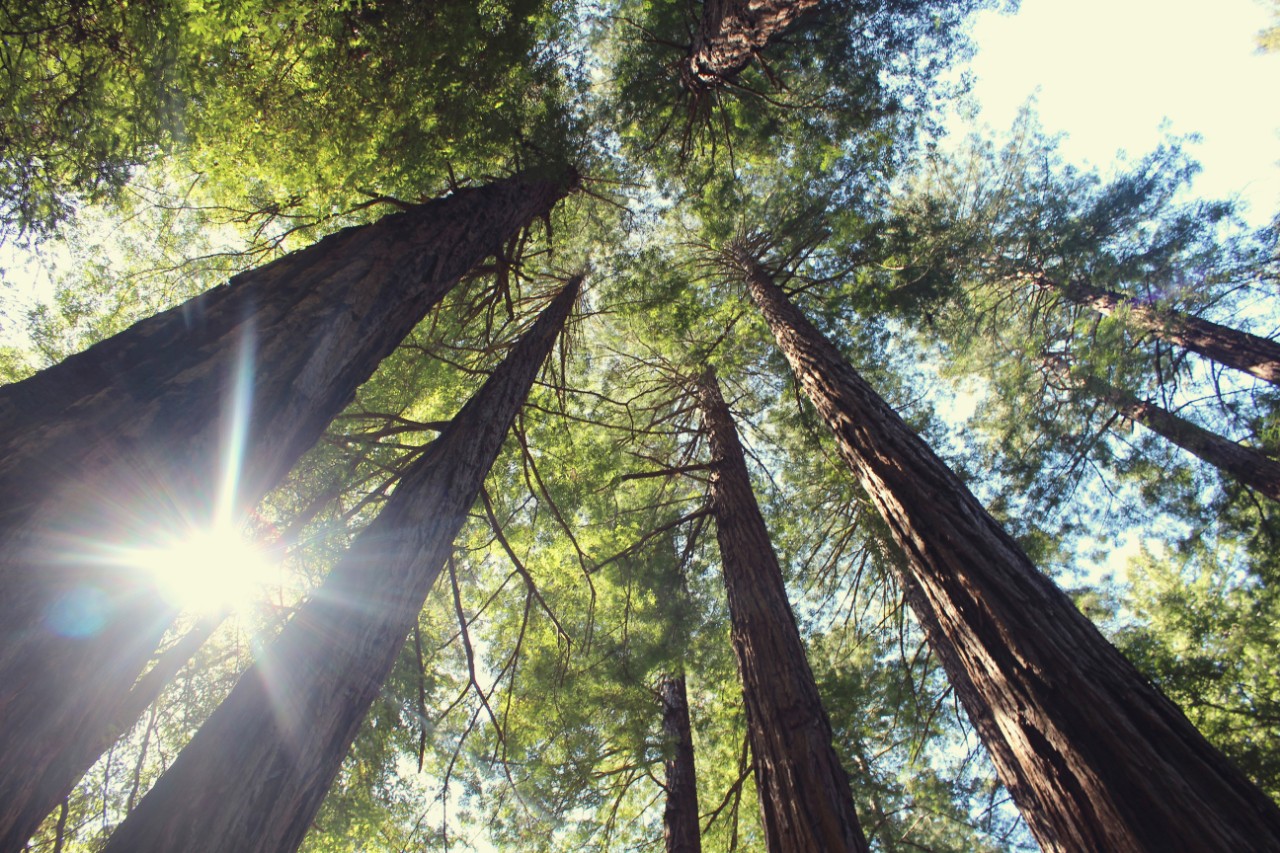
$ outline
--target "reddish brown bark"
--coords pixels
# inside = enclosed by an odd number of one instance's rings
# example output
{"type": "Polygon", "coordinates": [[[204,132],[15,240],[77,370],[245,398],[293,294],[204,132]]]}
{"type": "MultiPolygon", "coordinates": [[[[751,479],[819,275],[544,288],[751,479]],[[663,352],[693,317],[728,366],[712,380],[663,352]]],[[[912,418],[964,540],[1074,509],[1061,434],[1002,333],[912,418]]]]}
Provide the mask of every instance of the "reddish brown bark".
{"type": "Polygon", "coordinates": [[[145,577],[130,567],[81,555],[96,546],[133,543],[212,518],[238,374],[246,413],[241,471],[234,502],[241,510],[257,502],[313,443],[379,363],[459,279],[564,196],[568,182],[515,179],[466,190],[363,227],[346,229],[151,318],[21,383],[0,388],[0,755],[0,851],[18,849],[96,757],[98,746],[174,614],[145,577]]]}
{"type": "Polygon", "coordinates": [[[1169,308],[1160,308],[1135,300],[1130,300],[1118,293],[1080,283],[1059,284],[1042,275],[1030,276],[1038,287],[1059,292],[1070,300],[1107,316],[1123,310],[1129,323],[1166,341],[1178,345],[1230,368],[1250,374],[1273,384],[1280,385],[1280,344],[1275,341],[1214,323],[1169,308]]]}
{"type": "Polygon", "coordinates": [[[1042,575],[946,465],[917,437],[786,298],[751,256],[737,255],[750,290],[803,388],[836,436],[841,453],[884,518],[905,557],[900,579],[907,599],[989,751],[1001,777],[1043,849],[1057,851],[1227,851],[1280,849],[1280,810],[1202,737],[1183,714],[1130,665],[1048,578],[1042,575]]]}
{"type": "Polygon", "coordinates": [[[749,482],[743,449],[713,374],[709,370],[695,388],[714,466],[711,478],[711,507],[714,514],[731,619],[731,638],[742,682],[748,732],[769,853],[807,853],[811,851],[868,851],[868,846],[856,815],[848,779],[832,746],[833,733],[814,680],[786,594],[781,570],[749,482]]]}
{"type": "Polygon", "coordinates": [[[733,82],[769,43],[794,24],[796,20],[819,5],[819,0],[705,0],[701,22],[687,56],[681,64],[680,72],[682,85],[691,92],[703,93],[733,82]]]}
{"type": "Polygon", "coordinates": [[[1209,464],[1274,500],[1280,501],[1280,464],[1257,450],[1240,444],[1196,425],[1154,404],[1140,400],[1131,394],[1094,377],[1088,377],[1083,384],[1087,391],[1107,403],[1128,419],[1138,422],[1209,464]]]}
{"type": "Polygon", "coordinates": [[[576,278],[558,295],[484,385],[406,473],[377,519],[356,538],[345,557],[228,696],[105,846],[108,853],[235,851],[242,853],[289,851],[298,848],[368,709],[378,693],[413,625],[518,411],[573,306],[581,281],[576,278]]]}
{"type": "Polygon", "coordinates": [[[663,729],[670,755],[664,761],[666,796],[664,810],[664,834],[667,853],[700,853],[700,831],[694,751],[685,680],[684,676],[664,676],[658,686],[663,713],[663,729]]]}

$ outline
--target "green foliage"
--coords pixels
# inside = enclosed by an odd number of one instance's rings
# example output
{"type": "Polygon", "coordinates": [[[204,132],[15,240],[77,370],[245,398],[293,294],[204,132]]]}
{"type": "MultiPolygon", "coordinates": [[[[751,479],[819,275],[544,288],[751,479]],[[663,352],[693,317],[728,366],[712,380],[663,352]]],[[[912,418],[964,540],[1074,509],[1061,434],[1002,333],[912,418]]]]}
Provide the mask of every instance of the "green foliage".
{"type": "Polygon", "coordinates": [[[1131,590],[1126,602],[1139,623],[1118,635],[1119,647],[1180,706],[1196,726],[1273,798],[1280,796],[1280,757],[1274,747],[1280,735],[1280,675],[1275,668],[1274,653],[1280,628],[1280,599],[1275,586],[1249,571],[1247,559],[1235,541],[1204,537],[1184,544],[1182,553],[1144,551],[1130,568],[1131,590]]]}
{"type": "Polygon", "coordinates": [[[973,467],[995,472],[1004,494],[994,498],[997,507],[1050,522],[1045,532],[1066,536],[1099,523],[1099,516],[1136,518],[1151,504],[1173,506],[1193,483],[1210,486],[1216,476],[1144,431],[1135,433],[1113,410],[1084,392],[1081,377],[1095,376],[1213,430],[1252,443],[1268,426],[1242,412],[1264,412],[1268,390],[1230,377],[1128,322],[1124,310],[1106,318],[1065,294],[1063,288],[1076,283],[1114,292],[1143,303],[1266,334],[1269,314],[1258,301],[1274,273],[1274,232],[1247,233],[1234,221],[1231,204],[1180,200],[1197,167],[1176,143],[1169,143],[1108,179],[1063,163],[1054,140],[1043,136],[1027,113],[1003,147],[977,138],[950,156],[939,156],[919,172],[886,225],[887,238],[870,249],[890,271],[871,279],[872,303],[909,318],[927,335],[945,340],[947,371],[952,376],[979,375],[989,391],[972,426],[978,441],[973,467]],[[1095,497],[1074,501],[1080,489],[1095,497]]]}
{"type": "MultiPolygon", "coordinates": [[[[400,473],[479,385],[560,277],[591,265],[581,314],[529,401],[304,846],[316,852],[444,847],[599,851],[653,847],[661,836],[663,738],[654,687],[664,673],[688,677],[706,850],[763,849],[714,536],[706,516],[707,460],[686,383],[707,362],[717,366],[748,449],[752,475],[867,832],[878,850],[1023,850],[1030,842],[892,581],[901,556],[795,383],[723,251],[734,241],[754,247],[807,314],[883,396],[965,476],[1041,567],[1078,581],[1081,603],[1267,792],[1277,794],[1274,667],[1277,519],[1272,508],[1122,421],[1049,368],[1049,356],[1165,403],[1190,418],[1275,453],[1280,446],[1273,391],[1229,380],[1129,327],[1123,314],[1105,320],[1017,277],[1030,271],[1107,288],[1266,333],[1275,315],[1260,295],[1277,280],[1275,234],[1241,234],[1229,205],[1181,200],[1195,165],[1172,142],[1109,179],[1066,165],[1028,117],[1004,147],[985,141],[901,175],[931,134],[947,65],[966,51],[962,19],[984,3],[919,0],[829,4],[769,45],[727,86],[697,100],[671,70],[692,42],[698,7],[668,2],[219,2],[19,4],[4,12],[7,83],[0,218],[36,237],[56,273],[43,299],[6,298],[0,380],[16,379],[298,244],[458,184],[530,164],[577,162],[584,191],[469,278],[387,359],[321,441],[256,512],[253,526],[285,566],[270,606],[231,622],[68,799],[63,850],[91,850],[182,746],[251,659],[384,504],[400,473]],[[1153,546],[1124,584],[1107,589],[1076,571],[1127,529],[1185,550],[1153,546]],[[946,425],[951,382],[976,390],[978,413],[958,430],[946,425]]],[[[58,814],[51,816],[32,849],[53,850],[58,814]]]]}
{"type": "Polygon", "coordinates": [[[695,192],[704,182],[735,172],[760,159],[802,164],[812,176],[851,154],[862,169],[884,172],[910,155],[910,146],[903,144],[917,125],[929,121],[930,110],[950,93],[940,74],[967,47],[959,23],[984,2],[947,3],[922,0],[822,4],[765,47],[749,66],[719,88],[699,93],[681,85],[677,67],[689,52],[701,23],[699,7],[666,0],[621,0],[599,27],[598,46],[608,68],[602,114],[614,116],[628,156],[663,179],[678,180],[695,192]]]}
{"type": "Polygon", "coordinates": [[[131,170],[176,134],[185,99],[187,69],[175,61],[185,26],[183,4],[121,4],[105,2],[8,2],[0,14],[0,57],[5,71],[0,132],[4,150],[0,158],[0,222],[18,230],[46,230],[70,213],[76,196],[91,200],[103,197],[127,182],[131,170]]]}
{"type": "Polygon", "coordinates": [[[437,192],[450,165],[466,175],[507,164],[521,144],[565,155],[568,88],[552,59],[536,55],[538,40],[551,34],[555,17],[541,0],[485,3],[335,2],[316,5],[284,2],[212,3],[173,0],[156,4],[64,3],[8,3],[4,12],[5,110],[0,131],[5,143],[0,166],[0,220],[12,231],[44,234],[84,202],[115,196],[140,166],[164,153],[181,157],[205,177],[205,196],[261,219],[325,216],[368,193],[428,197],[437,192]]]}

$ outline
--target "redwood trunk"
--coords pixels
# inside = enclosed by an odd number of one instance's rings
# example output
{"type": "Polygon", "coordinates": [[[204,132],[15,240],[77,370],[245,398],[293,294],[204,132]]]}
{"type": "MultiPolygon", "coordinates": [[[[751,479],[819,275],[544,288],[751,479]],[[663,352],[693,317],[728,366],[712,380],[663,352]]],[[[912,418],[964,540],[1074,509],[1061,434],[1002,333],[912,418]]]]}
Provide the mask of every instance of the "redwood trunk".
{"type": "Polygon", "coordinates": [[[901,579],[905,594],[988,749],[1002,779],[1043,849],[1056,851],[1227,851],[1280,849],[1280,809],[1204,739],[1177,708],[1142,677],[1029,559],[939,458],[920,440],[795,308],[754,260],[739,254],[748,286],[803,388],[835,434],[843,456],[886,521],[905,556],[901,579]]]}
{"type": "Polygon", "coordinates": [[[1163,408],[1142,400],[1097,378],[1091,377],[1084,381],[1085,389],[1113,407],[1122,415],[1145,426],[1173,443],[1273,500],[1280,501],[1280,464],[1257,450],[1240,444],[1209,431],[1174,414],[1163,408]]]}
{"type": "Polygon", "coordinates": [[[120,707],[113,725],[104,735],[97,748],[98,753],[104,752],[117,740],[135,726],[146,710],[158,700],[165,689],[219,627],[225,617],[219,616],[201,620],[160,655],[154,664],[135,684],[120,707]]]}
{"type": "Polygon", "coordinates": [[[572,307],[581,283],[576,278],[560,293],[485,384],[406,473],[377,519],[356,538],[345,557],[228,696],[142,801],[113,834],[104,850],[113,853],[236,851],[240,853],[291,851],[299,846],[348,749],[412,627],[516,415],[572,307]]]}
{"type": "Polygon", "coordinates": [[[700,853],[700,830],[694,752],[685,680],[683,676],[664,676],[659,686],[663,715],[663,729],[670,755],[664,762],[666,797],[664,811],[664,833],[667,853],[700,853]]]}
{"type": "Polygon", "coordinates": [[[1175,310],[1157,308],[1139,301],[1131,300],[1118,293],[1080,283],[1060,285],[1042,275],[1032,277],[1041,288],[1056,290],[1075,303],[1088,307],[1103,315],[1110,316],[1123,308],[1131,324],[1164,340],[1180,346],[1233,369],[1247,373],[1276,385],[1280,385],[1280,344],[1275,341],[1198,318],[1175,310]]]}
{"type": "Polygon", "coordinates": [[[734,81],[767,45],[791,26],[803,15],[818,6],[820,0],[705,0],[701,22],[688,54],[680,66],[681,80],[686,89],[698,93],[714,90],[734,81]]]}
{"type": "Polygon", "coordinates": [[[711,505],[715,520],[731,619],[731,638],[742,682],[749,740],[769,853],[809,853],[813,851],[868,851],[868,846],[857,818],[848,779],[832,746],[833,731],[820,698],[786,594],[781,570],[750,485],[743,448],[712,372],[708,371],[696,388],[714,467],[711,479],[711,505]]]}
{"type": "Polygon", "coordinates": [[[96,751],[174,614],[137,570],[102,559],[109,545],[138,545],[163,533],[210,522],[220,501],[243,511],[276,485],[385,357],[460,278],[565,195],[565,182],[535,182],[517,178],[456,193],[366,226],[346,229],[147,320],[23,382],[0,388],[0,851],[17,850],[98,755],[96,751]],[[234,495],[220,495],[221,468],[233,445],[242,447],[234,495]],[[233,440],[236,407],[244,411],[239,440],[233,440]]]}

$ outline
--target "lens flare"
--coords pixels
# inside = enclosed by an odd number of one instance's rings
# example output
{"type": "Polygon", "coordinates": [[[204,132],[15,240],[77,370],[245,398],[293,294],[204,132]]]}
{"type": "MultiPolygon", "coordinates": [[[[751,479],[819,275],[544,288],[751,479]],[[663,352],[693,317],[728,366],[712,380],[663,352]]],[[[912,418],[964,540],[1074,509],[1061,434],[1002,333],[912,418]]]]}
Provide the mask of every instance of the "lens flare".
{"type": "Polygon", "coordinates": [[[177,537],[151,548],[138,549],[130,556],[129,563],[150,573],[159,591],[175,607],[205,615],[241,610],[250,606],[273,575],[272,566],[260,550],[232,527],[223,525],[204,529],[192,529],[177,537]]]}
{"type": "MultiPolygon", "coordinates": [[[[256,335],[251,322],[246,322],[240,331],[240,341],[232,364],[222,418],[219,470],[209,485],[215,489],[212,505],[200,511],[190,492],[172,501],[178,512],[170,514],[162,524],[153,519],[141,524],[142,512],[128,524],[127,544],[96,542],[97,559],[142,574],[142,582],[159,592],[173,607],[203,616],[215,616],[243,610],[259,597],[265,585],[273,580],[273,568],[262,550],[243,536],[244,500],[239,493],[251,413],[256,335]]],[[[78,616],[75,600],[66,607],[68,623],[78,616]]]]}

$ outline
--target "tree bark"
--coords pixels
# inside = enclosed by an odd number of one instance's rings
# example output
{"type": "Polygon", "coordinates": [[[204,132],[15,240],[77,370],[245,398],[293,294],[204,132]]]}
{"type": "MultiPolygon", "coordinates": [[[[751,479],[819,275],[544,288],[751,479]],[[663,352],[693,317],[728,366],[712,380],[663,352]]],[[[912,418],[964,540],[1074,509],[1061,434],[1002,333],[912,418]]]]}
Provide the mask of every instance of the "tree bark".
{"type": "Polygon", "coordinates": [[[731,638],[742,682],[749,737],[769,853],[807,853],[811,851],[865,851],[869,849],[856,815],[849,782],[832,745],[833,731],[819,695],[787,597],[781,570],[751,488],[742,447],[712,371],[708,370],[695,388],[714,467],[711,477],[711,507],[715,518],[731,621],[731,638]]]}
{"type": "Polygon", "coordinates": [[[899,577],[907,599],[989,751],[1001,778],[1043,849],[1055,851],[1209,851],[1280,850],[1280,810],[1192,726],[1178,708],[1142,677],[1029,559],[959,480],[841,357],[838,351],[787,299],[756,260],[741,250],[734,258],[798,380],[837,438],[841,454],[881,513],[906,557],[899,577]]]}
{"type": "Polygon", "coordinates": [[[819,5],[819,0],[705,0],[701,21],[688,54],[680,65],[681,84],[689,91],[700,94],[714,90],[734,81],[767,45],[794,24],[796,20],[819,5]]]}
{"type": "Polygon", "coordinates": [[[115,831],[104,850],[113,853],[233,851],[246,853],[296,850],[407,637],[519,409],[572,308],[582,281],[576,277],[562,290],[480,390],[410,468],[375,521],[359,535],[323,584],[246,674],[138,806],[115,831]]]}
{"type": "Polygon", "coordinates": [[[1158,308],[1140,301],[1129,299],[1118,293],[1080,283],[1059,284],[1043,275],[1029,276],[1038,287],[1060,293],[1071,301],[1109,317],[1123,309],[1129,322],[1136,327],[1230,368],[1253,375],[1275,385],[1280,385],[1280,343],[1275,341],[1198,318],[1172,309],[1158,308]]]}
{"type": "Polygon", "coordinates": [[[201,620],[161,654],[153,665],[133,686],[118,711],[113,725],[104,735],[97,750],[99,754],[135,726],[145,711],[157,701],[164,690],[212,635],[222,623],[224,615],[201,620]]]}
{"type": "Polygon", "coordinates": [[[700,829],[694,752],[685,680],[685,676],[663,676],[659,685],[659,691],[663,713],[663,729],[670,755],[664,762],[666,795],[664,811],[664,834],[667,853],[700,853],[700,829]]]}
{"type": "Polygon", "coordinates": [[[389,353],[458,280],[563,197],[570,182],[513,178],[430,202],[367,226],[346,229],[149,319],[23,382],[0,388],[0,762],[0,852],[18,849],[96,757],[101,740],[174,615],[139,571],[110,558],[110,548],[137,544],[211,520],[221,506],[243,511],[276,485],[389,353]]]}
{"type": "Polygon", "coordinates": [[[1257,450],[1240,444],[1203,428],[1180,417],[1159,406],[1142,400],[1094,376],[1083,379],[1083,389],[1113,407],[1126,418],[1139,423],[1204,461],[1273,500],[1280,501],[1280,464],[1257,450]]]}

